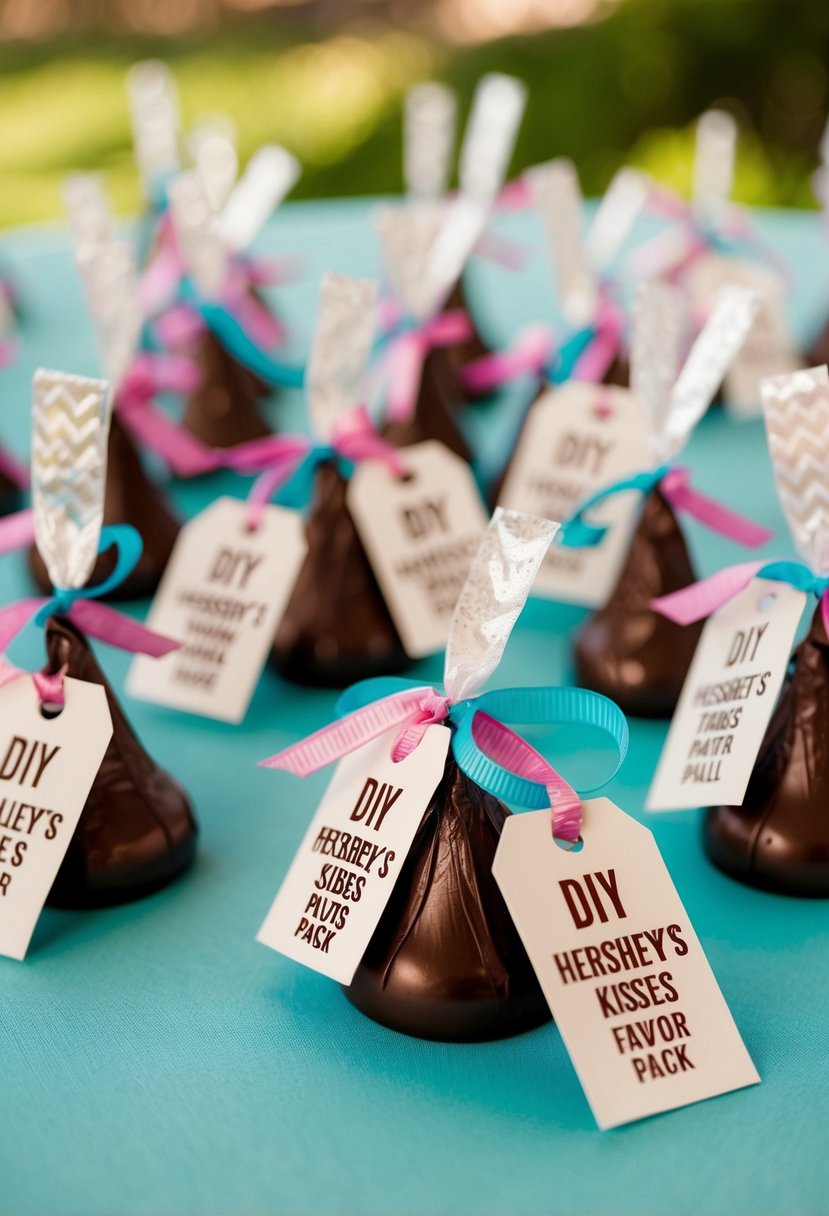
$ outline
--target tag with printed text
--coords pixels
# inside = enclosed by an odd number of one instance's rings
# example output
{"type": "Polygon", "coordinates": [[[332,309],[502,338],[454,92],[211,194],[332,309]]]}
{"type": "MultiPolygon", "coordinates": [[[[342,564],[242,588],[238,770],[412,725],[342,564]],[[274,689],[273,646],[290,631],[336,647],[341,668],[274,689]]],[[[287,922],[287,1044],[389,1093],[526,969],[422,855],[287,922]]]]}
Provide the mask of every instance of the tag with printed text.
{"type": "MultiPolygon", "coordinates": [[[[650,464],[642,410],[633,395],[625,389],[572,382],[561,387],[546,390],[530,408],[499,498],[499,506],[565,521],[587,497],[614,480],[637,473],[650,464]]],[[[534,593],[590,607],[602,607],[610,596],[626,554],[642,496],[634,492],[615,495],[590,513],[590,523],[610,525],[604,539],[596,546],[579,548],[551,545],[534,584],[534,593]]]]}
{"type": "Polygon", "coordinates": [[[396,732],[382,736],[346,756],[339,765],[256,939],[260,942],[344,984],[350,983],[379,921],[430,800],[443,775],[450,738],[450,729],[441,725],[429,726],[417,748],[405,759],[395,764],[390,755],[396,732]]]}
{"type": "Polygon", "coordinates": [[[574,852],[560,848],[551,836],[549,809],[512,816],[506,821],[492,869],[531,961],[598,1125],[606,1129],[757,1083],[760,1079],[745,1047],[651,833],[606,798],[584,802],[583,849],[574,852]]]}
{"type": "Polygon", "coordinates": [[[756,578],[748,587],[709,618],[702,633],[676,709],[647,800],[648,811],[687,809],[713,805],[740,805],[785,675],[806,597],[804,593],[784,583],[756,578]]]}
{"type": "Polygon", "coordinates": [[[132,696],[224,721],[238,724],[245,714],[268,655],[270,645],[305,556],[306,544],[302,517],[296,512],[273,506],[266,507],[259,527],[254,531],[247,527],[247,508],[245,502],[221,497],[182,528],[148,615],[148,627],[182,642],[182,647],[162,658],[135,657],[126,684],[132,696]]]}
{"type": "Polygon", "coordinates": [[[696,310],[706,317],[712,311],[719,290],[730,283],[746,286],[758,294],[758,308],[755,318],[743,344],[737,352],[725,376],[724,397],[729,412],[739,417],[755,417],[761,414],[760,382],[766,377],[793,372],[804,365],[795,348],[786,315],[784,282],[772,270],[753,260],[709,254],[695,261],[688,273],[688,289],[696,310]]]}
{"type": "Polygon", "coordinates": [[[44,717],[33,680],[24,675],[0,688],[0,954],[19,960],[24,958],[36,924],[63,859],[112,736],[112,724],[105,691],[101,685],[68,678],[64,680],[65,705],[57,717],[44,717]]]}
{"type": "Polygon", "coordinates": [[[397,478],[380,462],[364,462],[357,467],[348,487],[348,506],[407,654],[414,659],[440,651],[446,644],[453,609],[488,521],[469,466],[440,442],[427,441],[402,449],[401,456],[407,471],[406,479],[397,478]]]}

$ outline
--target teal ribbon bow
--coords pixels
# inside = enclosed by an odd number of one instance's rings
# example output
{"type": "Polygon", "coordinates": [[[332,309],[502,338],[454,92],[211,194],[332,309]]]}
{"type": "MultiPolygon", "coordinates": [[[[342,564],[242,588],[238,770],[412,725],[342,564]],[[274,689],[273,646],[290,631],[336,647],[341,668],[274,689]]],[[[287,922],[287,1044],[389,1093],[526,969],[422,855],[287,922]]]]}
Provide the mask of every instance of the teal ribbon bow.
{"type": "Polygon", "coordinates": [[[558,534],[557,542],[564,547],[571,548],[593,547],[601,543],[609,530],[607,525],[600,525],[589,522],[585,517],[592,509],[619,493],[633,490],[638,491],[645,497],[661,482],[671,469],[670,465],[665,464],[653,470],[645,471],[617,480],[586,498],[564,523],[558,534]]]}
{"type": "Polygon", "coordinates": [[[102,553],[113,546],[116,551],[116,562],[114,570],[104,581],[96,585],[77,588],[54,588],[52,598],[40,608],[34,619],[35,623],[42,627],[51,615],[68,615],[74,603],[80,600],[97,600],[120,586],[132,572],[140,559],[143,549],[143,541],[137,530],[129,524],[102,527],[97,552],[102,553]]]}
{"type": "Polygon", "coordinates": [[[198,311],[207,326],[225,349],[235,358],[262,379],[275,386],[301,388],[304,384],[305,368],[285,364],[275,359],[254,342],[236,318],[223,303],[204,299],[189,276],[184,276],[180,288],[182,300],[198,311]]]}
{"type": "MultiPolygon", "coordinates": [[[[595,785],[578,791],[581,795],[592,793],[611,781],[620,768],[628,749],[629,731],[625,716],[615,703],[600,694],[582,688],[542,686],[487,691],[478,696],[452,704],[449,709],[448,720],[452,728],[451,750],[459,768],[477,785],[501,800],[529,809],[542,809],[549,805],[548,794],[544,786],[511,772],[495,762],[480,749],[474,737],[473,724],[476,713],[482,711],[505,725],[576,725],[600,730],[611,737],[619,755],[612,772],[595,785]]],[[[379,677],[358,682],[343,693],[336,706],[337,715],[342,717],[386,696],[422,686],[422,682],[394,677],[379,677]]]]}

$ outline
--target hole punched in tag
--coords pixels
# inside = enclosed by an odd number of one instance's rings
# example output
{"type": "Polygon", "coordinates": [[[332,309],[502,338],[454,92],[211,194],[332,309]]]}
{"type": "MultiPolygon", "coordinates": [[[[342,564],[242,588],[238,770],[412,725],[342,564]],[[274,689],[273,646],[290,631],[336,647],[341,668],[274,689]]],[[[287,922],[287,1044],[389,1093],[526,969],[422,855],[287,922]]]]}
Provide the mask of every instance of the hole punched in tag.
{"type": "Polygon", "coordinates": [[[777,599],[777,593],[773,591],[768,591],[761,596],[757,604],[757,610],[762,613],[766,614],[772,611],[777,599]]]}
{"type": "Polygon", "coordinates": [[[62,713],[65,706],[64,679],[68,669],[65,664],[57,671],[52,673],[44,672],[33,673],[33,680],[40,703],[39,708],[41,716],[48,720],[55,719],[62,713]]]}
{"type": "Polygon", "coordinates": [[[576,842],[571,842],[555,836],[553,838],[555,845],[563,851],[571,853],[580,853],[584,847],[584,842],[583,838],[580,834],[576,842]]]}

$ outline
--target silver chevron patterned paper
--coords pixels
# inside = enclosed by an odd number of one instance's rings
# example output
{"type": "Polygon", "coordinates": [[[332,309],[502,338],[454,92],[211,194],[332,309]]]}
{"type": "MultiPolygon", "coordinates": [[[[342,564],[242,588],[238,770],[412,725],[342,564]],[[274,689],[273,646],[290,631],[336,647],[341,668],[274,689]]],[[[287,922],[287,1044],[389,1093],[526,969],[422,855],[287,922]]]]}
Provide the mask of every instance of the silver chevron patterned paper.
{"type": "Polygon", "coordinates": [[[167,65],[157,60],[146,60],[135,64],[127,73],[126,84],[132,124],[136,158],[146,193],[150,194],[158,178],[177,169],[179,164],[178,141],[180,125],[176,84],[167,65]]]}
{"type": "Polygon", "coordinates": [[[693,197],[695,210],[702,221],[714,225],[721,219],[731,194],[737,141],[737,126],[734,118],[725,111],[713,109],[702,114],[697,123],[693,183],[693,197]]]}
{"type": "Polygon", "coordinates": [[[208,301],[219,298],[224,281],[228,260],[227,249],[220,235],[218,217],[211,205],[201,177],[196,170],[182,172],[170,184],[168,192],[173,223],[186,266],[199,291],[208,301]]]}
{"type": "Polygon", "coordinates": [[[447,188],[450,175],[455,136],[457,107],[454,93],[447,86],[434,82],[427,82],[411,88],[406,94],[404,112],[404,176],[408,193],[413,197],[432,200],[442,198],[447,188]]]}
{"type": "Polygon", "coordinates": [[[527,99],[527,88],[516,78],[498,73],[491,73],[482,77],[476,88],[459,156],[459,183],[463,194],[487,205],[491,205],[506,176],[527,99]]]}
{"type": "Polygon", "coordinates": [[[110,240],[113,236],[113,228],[109,205],[100,174],[79,172],[68,175],[63,183],[62,192],[66,214],[76,249],[86,244],[110,240]]]}
{"type": "Polygon", "coordinates": [[[128,371],[138,347],[143,315],[139,295],[138,277],[133,260],[132,248],[129,243],[110,239],[96,243],[84,242],[76,250],[76,261],[97,335],[102,361],[107,378],[116,389],[128,371]]]}
{"type": "Polygon", "coordinates": [[[40,368],[33,378],[32,491],[36,542],[54,587],[72,589],[84,586],[95,564],[102,525],[110,411],[108,382],[40,368]]]}
{"type": "Polygon", "coordinates": [[[597,284],[587,260],[581,229],[582,221],[582,198],[577,172],[572,162],[564,158],[558,158],[527,170],[526,174],[544,224],[564,315],[570,324],[580,326],[588,324],[594,319],[598,301],[597,284]]]}
{"type": "Polygon", "coordinates": [[[235,125],[230,118],[222,114],[204,115],[192,125],[187,134],[187,145],[194,167],[201,177],[211,205],[218,212],[224,207],[237,178],[239,166],[235,125]]]}
{"type": "Polygon", "coordinates": [[[822,366],[762,380],[761,391],[767,437],[779,498],[797,550],[813,571],[824,578],[829,574],[829,368],[822,366]]]}
{"type": "Polygon", "coordinates": [[[301,175],[301,166],[296,157],[286,149],[278,145],[264,145],[252,156],[240,178],[233,187],[218,221],[219,231],[226,247],[241,252],[251,244],[273,212],[292,189],[301,175]]]}
{"type": "Polygon", "coordinates": [[[649,186],[647,175],[635,169],[626,167],[619,170],[612,179],[601,201],[585,238],[585,251],[589,264],[597,273],[605,269],[619,252],[647,201],[649,186]]]}
{"type": "Polygon", "coordinates": [[[666,459],[666,436],[671,403],[671,395],[681,363],[681,351],[686,321],[686,310],[683,294],[678,288],[656,280],[651,280],[639,285],[633,307],[630,364],[631,389],[645,420],[653,460],[658,465],[666,459]]]}
{"type": "Polygon", "coordinates": [[[369,358],[376,325],[378,286],[376,281],[350,278],[330,273],[324,277],[320,290],[317,323],[306,371],[306,392],[310,416],[316,435],[323,440],[329,439],[337,419],[342,412],[357,403],[359,385],[369,358]]]}
{"type": "Polygon", "coordinates": [[[694,343],[672,391],[669,412],[664,429],[664,459],[670,460],[676,457],[684,446],[695,426],[712,401],[730,365],[745,339],[754,321],[759,303],[756,293],[742,287],[731,285],[721,289],[711,314],[694,343]]]}

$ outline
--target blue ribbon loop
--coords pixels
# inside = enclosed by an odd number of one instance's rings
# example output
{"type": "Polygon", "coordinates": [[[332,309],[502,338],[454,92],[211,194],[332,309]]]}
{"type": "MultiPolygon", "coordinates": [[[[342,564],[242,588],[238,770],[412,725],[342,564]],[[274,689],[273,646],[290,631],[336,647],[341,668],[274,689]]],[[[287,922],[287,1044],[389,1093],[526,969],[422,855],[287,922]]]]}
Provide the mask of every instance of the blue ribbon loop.
{"type": "Polygon", "coordinates": [[[755,577],[784,582],[805,593],[812,593],[819,597],[829,590],[829,577],[818,576],[807,566],[802,562],[781,559],[772,561],[763,566],[755,577]]]}
{"type": "Polygon", "coordinates": [[[346,480],[351,478],[354,468],[354,463],[342,457],[329,445],[320,443],[314,445],[275,494],[274,500],[281,506],[301,511],[307,506],[312,496],[315,475],[320,465],[327,462],[335,462],[346,480]]]}
{"type": "Polygon", "coordinates": [[[553,357],[545,370],[548,381],[553,384],[563,384],[572,377],[576,364],[595,336],[596,332],[595,327],[588,326],[571,334],[560,347],[553,357]]]}
{"type": "Polygon", "coordinates": [[[103,527],[100,534],[98,549],[99,554],[114,546],[116,550],[116,562],[114,570],[104,581],[96,585],[77,588],[54,588],[53,597],[39,610],[34,619],[36,624],[42,627],[51,615],[67,615],[76,601],[98,599],[117,588],[131,573],[140,559],[143,549],[143,541],[137,530],[130,525],[123,524],[103,527]]]}
{"type": "MultiPolygon", "coordinates": [[[[454,757],[459,767],[475,784],[504,801],[530,809],[541,809],[549,806],[549,798],[544,786],[513,773],[490,759],[476,743],[473,732],[474,715],[481,710],[506,725],[577,725],[602,731],[610,736],[617,749],[618,757],[612,772],[595,785],[578,792],[590,793],[602,787],[616,775],[627,753],[629,733],[625,716],[615,703],[600,694],[582,688],[542,686],[493,690],[452,705],[449,711],[449,721],[453,727],[451,744],[454,757]]],[[[413,688],[422,687],[422,682],[394,677],[379,677],[358,682],[343,692],[336,706],[336,714],[342,717],[381,698],[413,688]]]]}
{"type": "Polygon", "coordinates": [[[225,349],[235,358],[253,372],[272,385],[299,388],[304,385],[305,371],[304,367],[291,366],[276,360],[254,342],[233,314],[221,302],[205,300],[189,277],[184,276],[180,287],[182,299],[197,310],[210,330],[225,349]]]}
{"type": "Polygon", "coordinates": [[[639,491],[644,498],[660,483],[670,470],[671,466],[666,464],[649,471],[645,471],[618,480],[589,496],[585,499],[562,526],[558,534],[557,543],[568,548],[594,547],[602,542],[609,529],[608,525],[600,525],[591,523],[583,517],[594,508],[617,494],[628,491],[639,491]]]}

